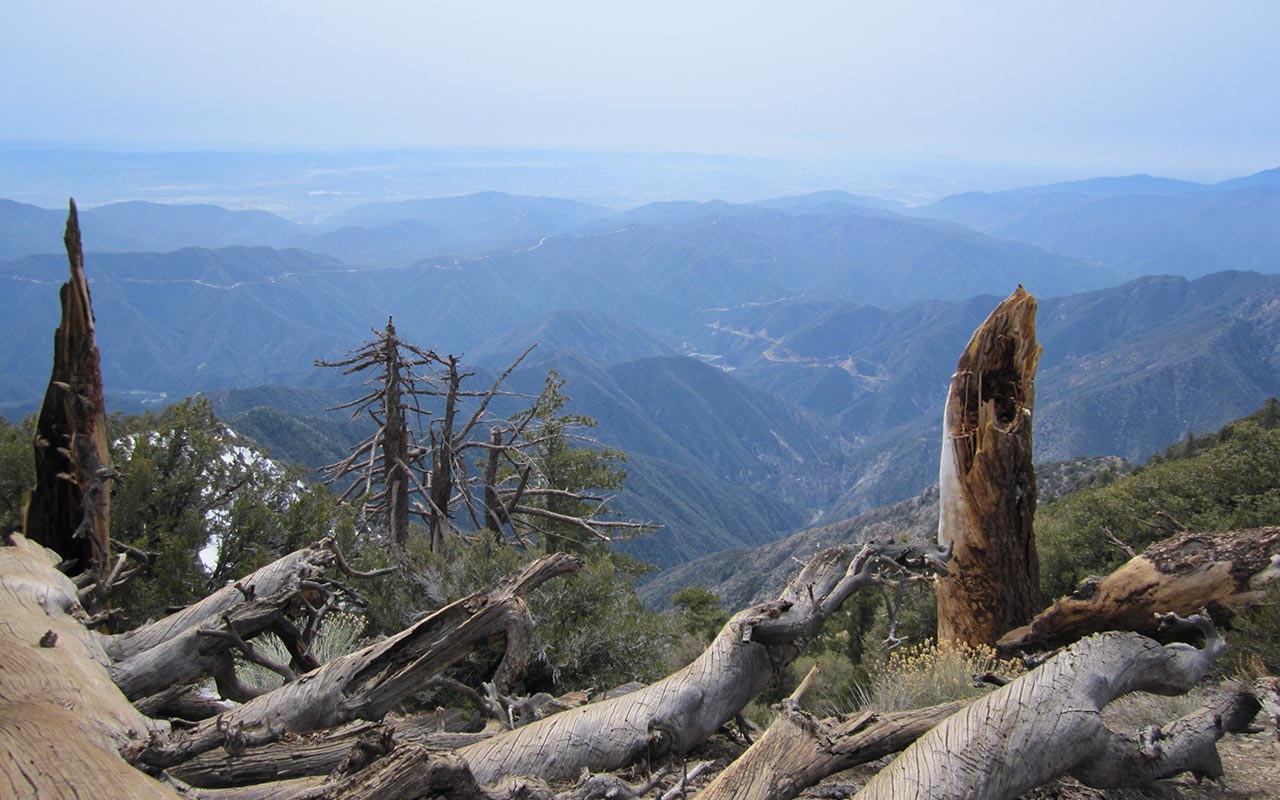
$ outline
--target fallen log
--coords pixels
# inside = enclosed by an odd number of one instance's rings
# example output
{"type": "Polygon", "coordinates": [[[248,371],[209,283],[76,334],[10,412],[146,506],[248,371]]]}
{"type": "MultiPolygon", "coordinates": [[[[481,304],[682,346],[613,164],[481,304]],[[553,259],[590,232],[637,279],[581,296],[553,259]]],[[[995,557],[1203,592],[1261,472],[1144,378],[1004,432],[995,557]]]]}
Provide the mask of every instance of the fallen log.
{"type": "Polygon", "coordinates": [[[214,749],[168,770],[168,774],[192,786],[204,788],[221,788],[250,785],[300,777],[329,775],[339,768],[353,750],[363,741],[375,743],[367,746],[370,751],[381,749],[384,753],[403,744],[414,744],[437,750],[459,748],[491,736],[492,732],[462,733],[438,732],[436,714],[422,714],[406,718],[391,719],[381,723],[361,721],[306,735],[289,737],[273,743],[231,752],[221,748],[214,749]]]}
{"type": "Polygon", "coordinates": [[[523,670],[527,660],[532,621],[520,596],[554,577],[580,569],[582,560],[561,553],[538,559],[494,585],[448,605],[396,635],[336,660],[214,719],[202,721],[189,730],[157,738],[132,754],[136,764],[154,770],[180,763],[229,742],[236,749],[273,742],[288,734],[325,729],[357,719],[376,721],[433,676],[496,636],[507,636],[508,647],[495,681],[508,681],[523,670]]]}
{"type": "Polygon", "coordinates": [[[1260,707],[1252,693],[1239,693],[1161,729],[1133,735],[1114,734],[1102,722],[1101,709],[1118,696],[1133,691],[1181,695],[1201,680],[1226,646],[1206,616],[1175,621],[1193,625],[1206,636],[1203,649],[1179,643],[1163,646],[1149,638],[1130,632],[1105,632],[1081,641],[1026,675],[968,705],[916,741],[876,776],[855,797],[859,800],[901,800],[905,798],[1009,800],[1060,775],[1070,774],[1088,785],[1103,788],[1141,785],[1188,770],[1199,776],[1219,777],[1222,772],[1214,744],[1224,733],[1244,730],[1260,707]]]}
{"type": "Polygon", "coordinates": [[[959,360],[946,398],[939,475],[939,543],[954,548],[947,576],[938,581],[938,640],[990,646],[1006,631],[1029,620],[1040,606],[1038,563],[1032,526],[1037,494],[1032,457],[1032,415],[1035,397],[1035,375],[1041,351],[1035,336],[1036,300],[1020,286],[977,328],[959,360]]]}
{"type": "Polygon", "coordinates": [[[274,595],[292,583],[318,578],[333,562],[336,556],[327,539],[313,546],[295,551],[259,569],[240,581],[222,588],[180,611],[117,636],[104,637],[103,646],[114,661],[121,662],[206,623],[218,619],[236,607],[250,600],[274,595]]]}
{"type": "Polygon", "coordinates": [[[966,701],[957,701],[922,709],[894,712],[870,711],[819,719],[799,707],[799,702],[809,682],[808,678],[778,709],[778,715],[762,736],[696,796],[696,800],[788,800],[829,775],[898,752],[964,706],[966,701]]]}
{"type": "Polygon", "coordinates": [[[999,640],[998,647],[1005,652],[1038,647],[1051,647],[1071,643],[1091,633],[1108,630],[1130,630],[1150,636],[1157,634],[1156,612],[1167,612],[1187,615],[1205,607],[1220,623],[1230,610],[1262,602],[1266,581],[1280,578],[1275,559],[1280,553],[1280,526],[1220,533],[1181,533],[1157,542],[1101,580],[1090,582],[1075,595],[1061,598],[1024,626],[1011,630],[999,640]]]}
{"type": "Polygon", "coordinates": [[[197,627],[189,627],[178,635],[111,666],[110,676],[131,701],[195,683],[208,677],[234,668],[234,655],[246,640],[271,629],[302,603],[299,586],[293,582],[272,595],[240,604],[217,619],[197,627]]]}
{"type": "Polygon", "coordinates": [[[872,543],[833,547],[816,554],[775,600],[749,608],[732,617],[705,651],[689,665],[658,682],[621,697],[566,711],[458,750],[481,785],[489,786],[511,775],[552,781],[572,779],[584,770],[607,773],[646,758],[651,760],[690,751],[740,712],[819,633],[824,621],[857,589],[911,571],[945,571],[946,552],[933,543],[872,543]]]}

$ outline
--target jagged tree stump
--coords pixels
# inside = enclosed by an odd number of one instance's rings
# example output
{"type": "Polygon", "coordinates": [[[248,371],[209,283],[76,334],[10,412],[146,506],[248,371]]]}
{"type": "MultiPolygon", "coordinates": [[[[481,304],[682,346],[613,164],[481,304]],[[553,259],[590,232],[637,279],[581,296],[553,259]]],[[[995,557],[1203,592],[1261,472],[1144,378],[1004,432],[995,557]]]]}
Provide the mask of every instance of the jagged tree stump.
{"type": "Polygon", "coordinates": [[[1029,620],[1039,607],[1039,571],[1032,526],[1036,501],[1036,487],[1032,456],[1032,415],[1035,395],[1034,378],[1041,351],[1035,336],[1036,299],[1020,286],[978,328],[960,358],[946,400],[940,468],[940,496],[939,543],[954,547],[947,576],[938,583],[938,637],[973,645],[993,645],[1004,632],[1029,620]]]}
{"type": "Polygon", "coordinates": [[[29,538],[52,549],[68,562],[65,568],[70,575],[90,570],[100,577],[110,560],[109,505],[114,473],[109,453],[102,375],[94,330],[95,323],[86,275],[76,205],[71,201],[64,240],[70,265],[70,279],[60,289],[62,316],[54,338],[54,361],[49,385],[38,417],[35,440],[35,484],[24,515],[24,534],[29,538]]]}

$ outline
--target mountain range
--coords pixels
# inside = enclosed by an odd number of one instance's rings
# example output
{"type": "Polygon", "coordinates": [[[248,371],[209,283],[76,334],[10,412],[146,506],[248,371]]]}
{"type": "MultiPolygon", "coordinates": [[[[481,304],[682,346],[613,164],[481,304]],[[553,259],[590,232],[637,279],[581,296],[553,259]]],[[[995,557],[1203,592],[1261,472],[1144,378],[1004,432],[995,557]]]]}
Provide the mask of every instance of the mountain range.
{"type": "Polygon", "coordinates": [[[1280,172],[1279,168],[1210,185],[1142,175],[1119,178],[1104,178],[989,193],[968,193],[950,196],[932,204],[909,210],[912,214],[957,223],[1000,239],[1024,242],[1130,276],[1165,273],[1194,277],[1226,269],[1275,271],[1280,259],[1280,227],[1274,223],[1280,213],[1280,172]]]}
{"type": "MultiPolygon", "coordinates": [[[[1040,297],[1039,337],[1045,348],[1037,388],[1037,459],[1108,454],[1138,460],[1189,431],[1213,430],[1280,392],[1280,283],[1272,209],[1279,171],[1209,186],[1140,175],[958,197],[916,208],[836,191],[749,203],[657,203],[621,212],[575,201],[493,194],[361,206],[306,227],[263,212],[128,202],[83,211],[82,221],[109,403],[114,409],[206,391],[235,428],[267,444],[273,454],[314,466],[334,460],[361,426],[321,410],[352,392],[337,374],[312,366],[354,348],[392,315],[403,338],[445,352],[461,353],[486,381],[534,341],[541,344],[510,378],[511,389],[536,393],[549,368],[565,376],[572,410],[599,419],[594,437],[630,453],[628,486],[614,504],[630,515],[665,524],[660,533],[619,545],[665,568],[720,550],[761,545],[806,525],[833,522],[911,497],[936,479],[942,398],[960,348],[999,299],[1021,282],[1040,297]],[[1176,274],[1123,280],[1163,264],[1176,274]],[[1236,261],[1260,270],[1204,273],[1236,261]]],[[[59,252],[63,213],[0,200],[0,409],[10,416],[30,410],[43,392],[65,261],[59,252]]]]}

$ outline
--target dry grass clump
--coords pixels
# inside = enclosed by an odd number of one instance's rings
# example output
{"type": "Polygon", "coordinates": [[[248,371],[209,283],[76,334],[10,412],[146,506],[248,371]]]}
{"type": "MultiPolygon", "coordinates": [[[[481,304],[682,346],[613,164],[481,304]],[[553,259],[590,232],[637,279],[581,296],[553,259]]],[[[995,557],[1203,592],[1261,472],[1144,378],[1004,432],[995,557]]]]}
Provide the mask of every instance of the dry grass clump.
{"type": "Polygon", "coordinates": [[[856,688],[856,703],[859,709],[891,711],[915,709],[978,696],[990,690],[992,686],[982,681],[982,676],[990,673],[1005,678],[1017,677],[1026,670],[1020,661],[999,659],[994,649],[987,646],[972,646],[951,642],[935,643],[931,642],[906,648],[891,654],[883,667],[869,683],[856,688]]]}

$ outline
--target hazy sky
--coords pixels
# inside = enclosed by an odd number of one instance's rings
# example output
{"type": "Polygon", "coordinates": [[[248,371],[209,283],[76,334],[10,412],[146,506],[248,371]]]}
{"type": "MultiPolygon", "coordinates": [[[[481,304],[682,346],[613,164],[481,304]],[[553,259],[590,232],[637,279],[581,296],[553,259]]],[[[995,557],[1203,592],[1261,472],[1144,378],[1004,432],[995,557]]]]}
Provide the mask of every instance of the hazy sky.
{"type": "Polygon", "coordinates": [[[37,2],[8,1],[0,29],[0,142],[39,141],[108,147],[309,149],[425,146],[667,151],[788,156],[928,157],[1069,165],[1205,177],[1239,174],[1280,164],[1280,2],[1069,2],[948,0],[944,2],[556,2],[349,2],[261,0],[37,2]]]}

